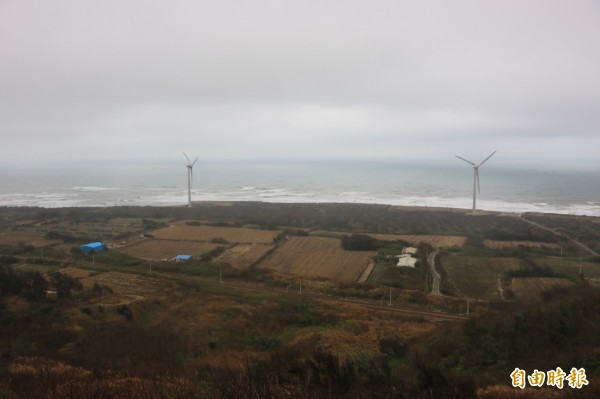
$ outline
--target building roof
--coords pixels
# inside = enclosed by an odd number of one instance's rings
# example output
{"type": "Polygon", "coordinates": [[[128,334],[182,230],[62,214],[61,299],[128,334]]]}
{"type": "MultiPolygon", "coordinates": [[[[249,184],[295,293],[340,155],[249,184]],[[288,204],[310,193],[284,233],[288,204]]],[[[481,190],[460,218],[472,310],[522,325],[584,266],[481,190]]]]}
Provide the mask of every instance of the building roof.
{"type": "Polygon", "coordinates": [[[104,247],[104,244],[101,242],[93,242],[91,243],[81,245],[89,248],[100,248],[104,247]]]}
{"type": "Polygon", "coordinates": [[[104,244],[101,242],[94,242],[86,244],[80,246],[80,250],[86,253],[100,252],[104,250],[105,248],[104,244]]]}
{"type": "Polygon", "coordinates": [[[417,248],[411,247],[404,247],[402,253],[405,254],[416,254],[417,250],[417,248]]]}
{"type": "Polygon", "coordinates": [[[175,260],[188,260],[192,257],[191,255],[181,254],[176,256],[175,255],[175,260]]]}
{"type": "Polygon", "coordinates": [[[417,259],[410,257],[402,257],[398,259],[397,267],[409,267],[414,268],[417,261],[417,259]]]}

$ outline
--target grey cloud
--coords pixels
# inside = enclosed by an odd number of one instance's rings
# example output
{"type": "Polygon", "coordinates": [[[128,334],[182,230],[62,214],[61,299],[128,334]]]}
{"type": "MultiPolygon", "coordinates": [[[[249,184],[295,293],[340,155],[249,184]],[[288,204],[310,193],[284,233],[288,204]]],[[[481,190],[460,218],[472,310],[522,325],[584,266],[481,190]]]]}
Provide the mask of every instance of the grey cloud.
{"type": "MultiPolygon", "coordinates": [[[[0,63],[0,132],[4,142],[0,154],[5,161],[16,161],[18,151],[34,138],[42,145],[30,155],[50,160],[66,158],[92,145],[103,149],[92,156],[124,159],[131,156],[123,147],[137,146],[141,157],[168,156],[168,151],[178,154],[183,146],[197,146],[213,156],[267,156],[303,153],[326,156],[336,151],[341,156],[394,156],[394,148],[409,148],[414,155],[437,157],[468,145],[474,149],[494,144],[513,157],[522,157],[534,139],[560,144],[570,157],[593,157],[590,147],[599,148],[600,60],[600,7],[596,1],[462,1],[288,2],[198,2],[181,0],[156,4],[134,0],[115,2],[82,2],[73,0],[39,1],[0,2],[0,44],[5,62],[0,63]]],[[[554,159],[559,152],[552,144],[536,151],[540,159],[554,159]]]]}

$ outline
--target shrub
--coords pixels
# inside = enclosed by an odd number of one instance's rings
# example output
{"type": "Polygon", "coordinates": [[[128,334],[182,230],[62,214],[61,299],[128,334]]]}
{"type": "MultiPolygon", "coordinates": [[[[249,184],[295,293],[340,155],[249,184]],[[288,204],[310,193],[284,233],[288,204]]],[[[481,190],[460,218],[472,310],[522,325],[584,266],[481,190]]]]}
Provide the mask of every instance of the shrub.
{"type": "Polygon", "coordinates": [[[376,239],[370,236],[361,234],[353,234],[349,236],[347,235],[342,236],[341,241],[343,249],[347,250],[368,251],[378,250],[381,246],[381,243],[376,239]]]}
{"type": "Polygon", "coordinates": [[[128,321],[132,321],[133,319],[133,313],[130,308],[126,305],[120,305],[116,310],[116,312],[124,317],[128,321]]]}
{"type": "Polygon", "coordinates": [[[52,271],[48,273],[51,280],[52,284],[56,289],[58,298],[65,298],[70,297],[72,290],[77,290],[81,291],[83,288],[81,282],[67,274],[55,271],[52,271]]]}
{"type": "Polygon", "coordinates": [[[0,255],[0,265],[10,265],[14,264],[18,262],[18,258],[14,257],[16,256],[8,255],[0,255]]]}

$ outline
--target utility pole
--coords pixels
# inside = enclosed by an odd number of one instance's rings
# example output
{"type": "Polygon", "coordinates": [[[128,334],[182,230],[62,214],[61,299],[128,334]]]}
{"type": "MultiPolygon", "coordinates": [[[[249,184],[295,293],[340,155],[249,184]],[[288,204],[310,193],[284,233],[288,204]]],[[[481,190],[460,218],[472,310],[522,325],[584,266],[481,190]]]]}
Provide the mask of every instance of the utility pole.
{"type": "Polygon", "coordinates": [[[466,314],[469,315],[470,311],[470,300],[471,299],[467,298],[467,307],[466,314]]]}
{"type": "Polygon", "coordinates": [[[219,281],[221,285],[223,283],[222,278],[222,269],[220,266],[219,273],[219,281]]]}
{"type": "Polygon", "coordinates": [[[389,301],[388,306],[391,306],[392,302],[392,293],[390,288],[389,293],[389,301]]]}

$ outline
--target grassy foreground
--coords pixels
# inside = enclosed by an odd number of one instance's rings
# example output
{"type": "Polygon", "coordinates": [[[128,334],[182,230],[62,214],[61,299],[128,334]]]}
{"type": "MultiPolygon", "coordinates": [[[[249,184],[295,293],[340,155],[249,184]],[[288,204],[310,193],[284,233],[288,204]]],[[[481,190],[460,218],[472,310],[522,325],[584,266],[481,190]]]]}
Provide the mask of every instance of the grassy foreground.
{"type": "MultiPolygon", "coordinates": [[[[375,205],[327,204],[207,203],[188,208],[146,207],[38,209],[34,208],[4,208],[0,210],[0,326],[0,398],[66,397],[91,398],[343,398],[348,397],[431,398],[458,398],[595,397],[600,393],[600,294],[594,282],[599,275],[600,264],[566,239],[520,221],[518,217],[492,214],[472,216],[460,211],[405,208],[375,205]],[[395,267],[388,256],[397,252],[401,241],[378,241],[379,249],[369,249],[378,263],[367,283],[359,283],[321,277],[303,277],[304,288],[324,295],[317,299],[297,294],[299,278],[285,273],[285,266],[269,258],[280,247],[291,253],[305,235],[337,237],[338,233],[427,237],[428,242],[443,242],[440,237],[459,237],[441,251],[438,266],[443,275],[442,288],[446,298],[427,295],[427,265],[404,271],[395,267]],[[221,237],[206,236],[206,252],[198,251],[200,259],[184,265],[144,260],[145,253],[166,251],[171,240],[186,249],[190,244],[168,233],[167,226],[213,226],[221,237]],[[577,388],[512,388],[509,374],[517,367],[528,371],[585,368],[589,385],[577,388]],[[472,317],[463,322],[442,324],[335,300],[350,297],[385,307],[388,298],[395,303],[461,312],[470,297],[472,317]],[[136,242],[142,233],[156,236],[127,250],[116,248],[94,256],[93,261],[72,248],[86,241],[136,242]],[[238,290],[216,283],[221,278],[262,290],[238,290]],[[252,229],[256,238],[244,243],[245,229],[252,229]],[[63,292],[59,295],[36,295],[41,291],[63,292]],[[240,253],[245,261],[234,263],[240,253]],[[552,284],[553,278],[568,283],[552,284]]],[[[576,218],[536,215],[536,222],[547,222],[592,246],[597,242],[596,218],[576,218]]],[[[316,251],[332,251],[329,241],[319,237],[316,251]]],[[[172,230],[181,234],[191,229],[172,230]]]]}

